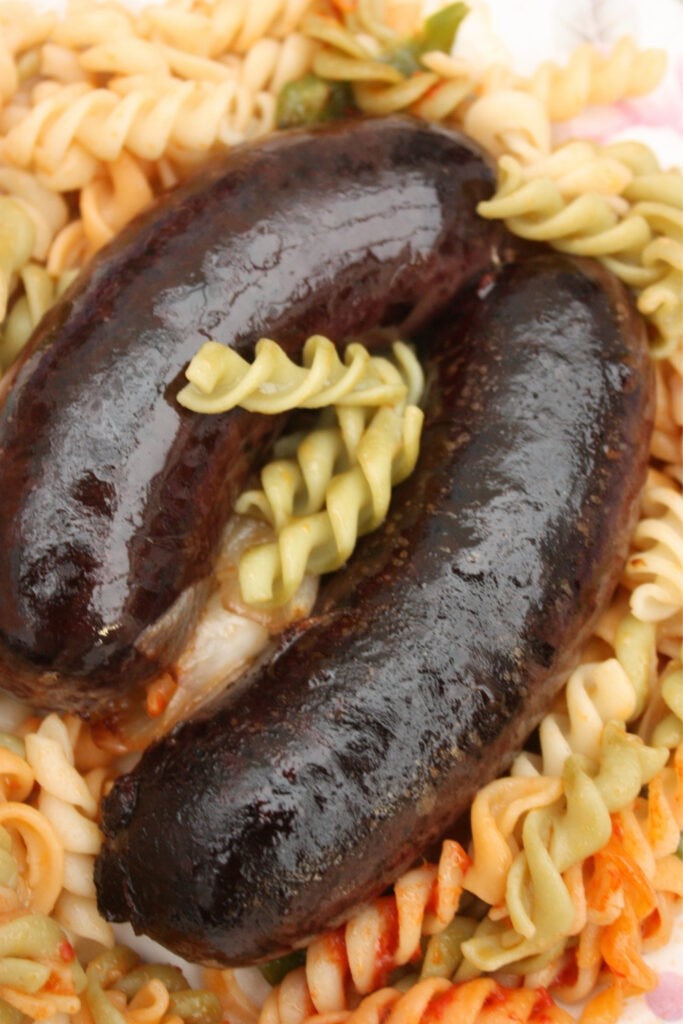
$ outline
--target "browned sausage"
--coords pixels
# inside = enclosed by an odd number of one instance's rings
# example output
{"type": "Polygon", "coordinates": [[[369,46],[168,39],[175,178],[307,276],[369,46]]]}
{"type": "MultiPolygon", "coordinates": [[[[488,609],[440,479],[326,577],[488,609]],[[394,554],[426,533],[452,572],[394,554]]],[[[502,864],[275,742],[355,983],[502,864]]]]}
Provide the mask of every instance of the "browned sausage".
{"type": "Polygon", "coordinates": [[[128,686],[149,679],[172,662],[187,638],[226,518],[251,466],[262,458],[282,421],[236,411],[215,418],[186,413],[174,400],[186,365],[202,341],[211,337],[248,353],[261,334],[274,337],[295,354],[309,334],[323,332],[338,340],[384,323],[424,322],[466,278],[489,263],[502,231],[476,218],[475,203],[492,192],[493,175],[475,147],[458,133],[404,118],[333,125],[315,132],[296,132],[238,149],[142,218],[101,255],[82,279],[47,316],[15,376],[0,412],[0,663],[4,685],[42,707],[100,713],[128,686]]]}

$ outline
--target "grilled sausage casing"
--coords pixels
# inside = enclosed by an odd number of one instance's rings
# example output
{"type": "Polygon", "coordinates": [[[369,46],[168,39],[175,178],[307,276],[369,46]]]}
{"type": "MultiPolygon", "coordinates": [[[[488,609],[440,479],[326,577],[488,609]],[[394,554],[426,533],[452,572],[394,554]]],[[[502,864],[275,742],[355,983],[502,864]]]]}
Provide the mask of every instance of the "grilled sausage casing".
{"type": "Polygon", "coordinates": [[[236,964],[270,957],[339,921],[359,902],[375,896],[456,820],[482,785],[502,771],[550,704],[613,589],[623,563],[645,472],[652,415],[652,383],[643,326],[618,282],[598,266],[554,255],[512,264],[460,298],[439,330],[428,365],[425,429],[418,469],[395,493],[389,518],[381,530],[363,540],[349,567],[326,586],[316,618],[288,635],[274,655],[226,697],[225,706],[184,725],[146,752],[138,768],[118,782],[104,804],[105,844],[95,869],[100,908],[111,920],[124,920],[192,961],[236,964]]]}
{"type": "Polygon", "coordinates": [[[175,401],[186,365],[203,340],[211,337],[250,355],[255,340],[267,333],[295,356],[310,333],[325,333],[337,341],[384,323],[421,322],[441,306],[462,280],[488,264],[502,231],[477,219],[474,207],[493,190],[493,174],[474,146],[457,133],[400,118],[332,126],[315,132],[295,132],[239,149],[137,221],[97,258],[82,279],[46,317],[15,375],[0,412],[0,660],[5,684],[40,707],[101,713],[127,686],[149,679],[172,663],[187,639],[225,521],[252,465],[262,459],[283,420],[238,411],[207,418],[185,411],[175,401]]]}

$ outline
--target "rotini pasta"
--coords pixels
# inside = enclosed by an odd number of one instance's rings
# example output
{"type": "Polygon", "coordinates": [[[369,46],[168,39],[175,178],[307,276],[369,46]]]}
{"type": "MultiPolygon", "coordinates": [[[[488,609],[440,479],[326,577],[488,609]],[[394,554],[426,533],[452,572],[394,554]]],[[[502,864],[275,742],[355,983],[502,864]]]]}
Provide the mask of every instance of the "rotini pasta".
{"type": "Polygon", "coordinates": [[[82,991],[85,980],[81,966],[75,958],[72,947],[55,921],[43,914],[35,913],[16,916],[0,925],[0,998],[3,1008],[8,1005],[21,1015],[20,1019],[44,1020],[59,1014],[74,1014],[81,1005],[77,994],[82,991]]]}
{"type": "Polygon", "coordinates": [[[575,117],[588,106],[612,104],[622,99],[639,96],[652,91],[662,78],[666,65],[666,53],[657,49],[641,50],[630,36],[625,36],[617,41],[610,53],[603,55],[593,46],[587,44],[576,48],[565,67],[550,61],[542,64],[530,78],[520,78],[498,67],[489,76],[496,88],[501,88],[505,83],[536,97],[543,105],[551,121],[561,122],[575,117]]]}
{"type": "MultiPolygon", "coordinates": [[[[683,497],[672,483],[667,482],[661,486],[656,486],[656,478],[651,475],[649,485],[644,492],[644,507],[647,515],[638,523],[634,537],[635,553],[630,556],[626,568],[626,579],[634,588],[630,600],[633,613],[641,620],[661,623],[668,619],[676,620],[683,604],[683,497]]],[[[680,638],[680,622],[678,622],[678,635],[680,638]]],[[[676,630],[676,622],[671,627],[676,630]]]]}
{"type": "MultiPolygon", "coordinates": [[[[485,1024],[489,1022],[511,1020],[522,1022],[540,1021],[568,1024],[572,1019],[552,1001],[545,991],[532,991],[528,989],[507,989],[491,979],[479,979],[459,984],[440,978],[421,979],[408,990],[384,988],[368,996],[353,1010],[315,1015],[316,1024],[379,1024],[383,1021],[389,1021],[393,1024],[434,1024],[438,1021],[457,1021],[463,1024],[485,1024]]],[[[272,1024],[271,1018],[262,1016],[263,1024],[272,1024]]]]}
{"type": "MultiPolygon", "coordinates": [[[[563,874],[598,851],[609,839],[612,829],[610,814],[632,803],[643,785],[661,769],[667,758],[667,752],[639,744],[635,738],[610,725],[604,731],[598,773],[591,779],[575,754],[566,760],[563,773],[563,798],[548,806],[529,811],[524,818],[521,834],[521,847],[507,870],[505,880],[505,906],[509,920],[487,921],[473,936],[461,945],[466,962],[483,971],[497,970],[553,949],[560,942],[577,931],[576,909],[563,874]]],[[[463,885],[469,889],[467,876],[463,885]]]]}
{"type": "Polygon", "coordinates": [[[0,187],[10,199],[21,207],[30,218],[35,231],[33,246],[30,253],[31,258],[42,261],[46,260],[52,242],[57,233],[65,226],[68,218],[68,211],[64,199],[42,186],[28,173],[0,164],[0,187]]]}
{"type": "Polygon", "coordinates": [[[68,286],[75,277],[75,271],[66,271],[56,280],[39,264],[30,262],[23,267],[19,275],[22,292],[13,302],[10,311],[0,332],[0,370],[7,369],[16,358],[43,315],[68,286]]]}
{"type": "MultiPolygon", "coordinates": [[[[593,763],[598,761],[604,728],[609,721],[630,722],[641,715],[656,678],[656,639],[653,624],[640,621],[631,614],[625,614],[614,629],[610,631],[614,657],[581,665],[571,674],[554,710],[544,718],[539,728],[540,756],[527,753],[519,754],[512,767],[511,774],[516,776],[540,774],[546,777],[560,777],[567,758],[573,754],[581,754],[593,763]]],[[[603,627],[599,624],[596,631],[599,635],[603,627]]]]}
{"type": "Polygon", "coordinates": [[[141,35],[159,39],[192,53],[215,58],[226,50],[242,56],[256,43],[266,35],[280,40],[288,37],[297,29],[311,5],[311,0],[264,0],[255,6],[246,0],[220,0],[214,4],[206,2],[162,7],[148,7],[140,16],[138,23],[141,35]]]}
{"type": "MultiPolygon", "coordinates": [[[[354,548],[358,537],[375,529],[387,515],[392,487],[411,474],[417,460],[423,415],[418,406],[408,406],[403,412],[391,407],[379,408],[363,431],[354,450],[354,464],[347,470],[331,477],[325,491],[325,508],[315,513],[290,519],[280,531],[276,541],[252,548],[244,553],[239,564],[240,589],[244,603],[263,606],[284,604],[294,596],[307,573],[319,574],[332,571],[345,563],[354,548]]],[[[365,423],[365,410],[351,408],[337,411],[340,421],[355,420],[357,425],[365,423]]],[[[256,501],[250,503],[250,509],[259,507],[256,501]]],[[[327,447],[326,438],[317,447],[327,447]]],[[[356,424],[352,432],[360,432],[356,424]]]]}
{"type": "Polygon", "coordinates": [[[397,342],[392,349],[398,366],[383,357],[371,357],[367,349],[358,343],[348,345],[342,362],[332,341],[320,335],[309,337],[303,348],[301,367],[292,362],[276,342],[263,338],[256,344],[254,361],[251,365],[232,348],[215,342],[204,343],[189,365],[186,375],[190,383],[179,392],[178,401],[187,408],[204,413],[221,413],[238,406],[248,410],[271,415],[299,408],[321,408],[329,406],[363,406],[396,405],[407,398],[408,388],[400,371],[405,367],[409,379],[418,382],[412,389],[422,390],[419,365],[407,346],[397,342]]]}
{"type": "Polygon", "coordinates": [[[33,249],[35,234],[31,219],[13,200],[0,196],[0,321],[5,317],[13,275],[27,263],[33,249]]]}
{"type": "Polygon", "coordinates": [[[3,151],[6,159],[23,168],[33,167],[42,181],[60,193],[86,187],[98,174],[100,161],[109,162],[119,159],[124,151],[144,160],[156,161],[169,149],[205,153],[272,130],[275,120],[275,99],[267,92],[254,94],[247,88],[229,80],[217,83],[168,81],[161,89],[157,80],[150,76],[137,76],[115,82],[116,89],[93,89],[81,83],[62,86],[36,105],[22,121],[7,133],[3,151]]]}
{"type": "MultiPolygon", "coordinates": [[[[322,80],[350,84],[355,104],[364,113],[380,116],[408,108],[420,116],[440,120],[451,116],[475,87],[469,68],[447,55],[458,27],[467,10],[464,4],[453,4],[426,22],[423,33],[412,46],[406,46],[396,32],[386,27],[381,32],[377,12],[370,13],[366,4],[360,4],[357,18],[350,16],[345,26],[332,18],[311,14],[302,23],[302,32],[323,46],[312,57],[313,72],[322,80]]],[[[289,97],[285,96],[280,121],[289,124],[289,97]]],[[[301,91],[294,82],[292,96],[301,91]]]]}

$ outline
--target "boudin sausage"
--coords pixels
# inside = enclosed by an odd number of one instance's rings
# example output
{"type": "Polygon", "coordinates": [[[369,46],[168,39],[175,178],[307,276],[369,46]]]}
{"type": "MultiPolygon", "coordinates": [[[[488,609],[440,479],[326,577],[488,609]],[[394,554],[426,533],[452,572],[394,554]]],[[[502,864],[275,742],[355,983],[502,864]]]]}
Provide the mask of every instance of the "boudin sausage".
{"type": "Polygon", "coordinates": [[[273,337],[295,356],[310,333],[324,333],[339,341],[384,324],[419,325],[444,303],[464,279],[490,263],[504,231],[477,218],[475,204],[493,191],[493,174],[476,147],[458,133],[405,117],[343,124],[282,135],[237,149],[144,216],[106,249],[44,320],[16,371],[7,377],[0,415],[0,663],[3,685],[41,707],[101,714],[127,686],[148,681],[174,661],[191,630],[224,524],[252,466],[262,460],[283,420],[238,411],[206,418],[183,410],[175,400],[188,361],[202,342],[210,337],[249,354],[260,335],[273,337]]]}

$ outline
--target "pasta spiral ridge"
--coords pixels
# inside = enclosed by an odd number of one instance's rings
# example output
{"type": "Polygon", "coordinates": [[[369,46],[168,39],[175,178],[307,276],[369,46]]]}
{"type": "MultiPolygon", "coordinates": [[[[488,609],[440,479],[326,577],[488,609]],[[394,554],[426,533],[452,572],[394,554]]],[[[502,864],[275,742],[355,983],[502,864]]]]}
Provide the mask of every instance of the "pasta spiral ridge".
{"type": "Polygon", "coordinates": [[[276,95],[285,84],[304,75],[311,66],[315,49],[315,43],[300,33],[293,33],[282,39],[263,37],[255,40],[241,58],[234,55],[230,58],[214,59],[189,53],[184,49],[169,46],[157,40],[145,40],[126,36],[90,47],[80,57],[80,66],[90,74],[109,75],[121,78],[126,76],[151,75],[160,76],[177,81],[202,81],[207,84],[231,81],[256,93],[266,90],[276,95]]]}
{"type": "Polygon", "coordinates": [[[323,1013],[315,1016],[316,1024],[434,1024],[441,1021],[451,1024],[490,1024],[503,1020],[513,1020],[522,1024],[542,1021],[551,1024],[570,1024],[572,1018],[557,1006],[545,991],[506,988],[493,980],[483,978],[461,983],[454,983],[442,978],[421,979],[405,991],[395,988],[384,988],[365,997],[355,1009],[339,1012],[323,1013]]]}
{"type": "Polygon", "coordinates": [[[64,291],[75,277],[75,271],[63,273],[56,281],[41,264],[30,262],[24,266],[19,276],[22,291],[14,300],[5,322],[0,329],[0,371],[6,370],[16,358],[44,314],[64,291]]]}
{"type": "Polygon", "coordinates": [[[316,1024],[434,1024],[440,1021],[462,1024],[494,1024],[498,1021],[513,1020],[523,1024],[534,1022],[553,1024],[570,1024],[571,1019],[567,1013],[559,1008],[547,992],[508,988],[489,978],[480,978],[457,984],[439,977],[420,980],[406,991],[396,988],[383,988],[362,1000],[356,1009],[343,1012],[314,1015],[316,1024]]]}
{"type": "Polygon", "coordinates": [[[74,1013],[80,1005],[76,994],[82,987],[83,975],[64,932],[58,923],[50,916],[62,886],[63,850],[55,831],[39,811],[25,802],[33,790],[35,775],[27,759],[23,741],[16,737],[1,735],[0,740],[0,771],[3,781],[0,805],[0,1006],[5,1015],[11,1012],[33,1020],[44,1020],[59,1013],[74,1013]]]}
{"type": "Polygon", "coordinates": [[[215,3],[207,2],[185,3],[181,2],[161,7],[148,7],[139,15],[138,23],[141,34],[164,41],[171,45],[200,55],[214,57],[227,50],[241,55],[247,52],[257,42],[266,35],[279,40],[291,35],[299,27],[313,0],[259,0],[258,5],[246,0],[219,0],[215,3]]]}
{"type": "Polygon", "coordinates": [[[12,199],[0,195],[0,322],[4,319],[8,303],[14,275],[28,262],[34,245],[35,233],[31,219],[23,209],[12,199]]]}
{"type": "Polygon", "coordinates": [[[451,922],[458,908],[464,874],[470,861],[459,843],[447,840],[443,845],[438,865],[427,863],[404,874],[395,884],[392,895],[377,900],[357,913],[342,927],[313,941],[307,950],[305,967],[286,976],[282,984],[271,991],[262,1009],[259,1024],[300,1024],[312,1013],[329,1014],[345,1010],[358,994],[365,995],[384,983],[394,969],[409,963],[419,954],[422,937],[440,932],[451,922]],[[380,967],[377,962],[376,952],[380,947],[386,951],[380,967]],[[299,1006],[299,1013],[293,1013],[293,1005],[299,1006]]]}
{"type": "MultiPolygon", "coordinates": [[[[417,461],[423,414],[417,406],[411,405],[403,409],[387,406],[379,408],[365,426],[367,410],[337,408],[337,415],[344,424],[342,431],[359,438],[353,450],[353,464],[346,470],[331,477],[324,491],[325,508],[312,514],[289,518],[279,532],[275,541],[251,548],[242,555],[238,569],[242,599],[247,604],[265,607],[283,605],[296,594],[307,573],[321,574],[332,571],[344,564],[354,549],[358,537],[377,528],[385,519],[390,503],[392,487],[410,475],[417,461]]],[[[305,465],[311,450],[327,449],[327,464],[331,469],[329,434],[319,431],[297,456],[300,465],[305,465]]],[[[252,508],[258,508],[258,502],[248,498],[252,508]]],[[[262,511],[270,504],[267,500],[261,504],[262,511]]],[[[300,489],[295,482],[290,494],[300,489]]],[[[307,480],[303,470],[300,479],[307,480]]]]}
{"type": "Polygon", "coordinates": [[[0,163],[0,190],[5,194],[0,196],[3,204],[10,200],[21,208],[31,221],[33,228],[33,244],[29,254],[31,258],[44,262],[48,259],[51,246],[56,236],[66,225],[68,218],[68,209],[63,197],[42,186],[27,172],[0,163]]]}
{"type": "Polygon", "coordinates": [[[95,769],[86,778],[75,768],[72,744],[65,724],[56,714],[50,714],[36,731],[25,736],[27,759],[41,788],[37,805],[38,810],[58,836],[64,852],[64,873],[60,885],[61,891],[55,907],[55,917],[74,935],[92,939],[104,945],[113,944],[113,933],[98,911],[93,877],[94,859],[100,849],[102,836],[95,820],[98,813],[99,799],[107,769],[95,769]]]}
{"type": "MultiPolygon", "coordinates": [[[[651,473],[643,497],[644,515],[639,522],[632,542],[636,550],[628,559],[625,573],[627,582],[633,587],[630,599],[631,608],[635,616],[643,621],[661,623],[668,619],[678,620],[683,609],[683,495],[675,484],[669,480],[661,483],[651,473]]],[[[678,634],[680,637],[680,622],[678,622],[678,634]]]]}
{"type": "MultiPolygon", "coordinates": [[[[334,405],[364,407],[397,404],[407,398],[409,384],[420,393],[422,389],[422,378],[418,363],[409,347],[399,342],[393,345],[394,363],[383,357],[374,356],[360,343],[348,344],[342,361],[333,342],[319,334],[308,338],[303,348],[301,367],[293,362],[276,342],[263,337],[256,344],[254,361],[250,364],[232,348],[215,342],[204,343],[188,365],[186,375],[190,383],[178,393],[178,402],[195,412],[222,413],[239,406],[249,411],[272,415],[300,408],[317,409],[334,405]]],[[[419,393],[408,398],[412,404],[419,399],[419,393]]]]}
{"type": "MultiPolygon", "coordinates": [[[[19,910],[8,915],[0,913],[0,1008],[4,1019],[42,1021],[64,1015],[76,1014],[80,1007],[79,993],[83,990],[85,976],[63,931],[56,921],[42,913],[23,913],[19,910]]],[[[4,848],[4,837],[0,831],[0,847],[4,848]]]]}
{"type": "Polygon", "coordinates": [[[25,60],[31,56],[31,52],[37,46],[44,42],[55,25],[56,19],[53,13],[22,10],[18,5],[4,4],[0,14],[0,106],[13,96],[26,73],[25,60]]]}
{"type": "MultiPolygon", "coordinates": [[[[578,666],[570,676],[553,710],[545,716],[539,727],[540,756],[522,752],[515,760],[511,769],[512,776],[527,776],[561,777],[567,758],[578,753],[594,764],[599,760],[604,728],[608,722],[615,721],[626,724],[640,717],[655,682],[657,671],[656,634],[653,624],[641,621],[628,612],[620,620],[612,635],[613,656],[600,661],[592,661],[578,666]]],[[[599,624],[596,631],[600,635],[601,628],[599,624]]]]}

